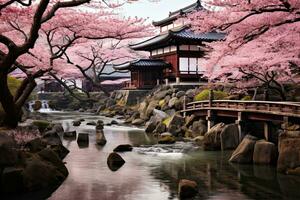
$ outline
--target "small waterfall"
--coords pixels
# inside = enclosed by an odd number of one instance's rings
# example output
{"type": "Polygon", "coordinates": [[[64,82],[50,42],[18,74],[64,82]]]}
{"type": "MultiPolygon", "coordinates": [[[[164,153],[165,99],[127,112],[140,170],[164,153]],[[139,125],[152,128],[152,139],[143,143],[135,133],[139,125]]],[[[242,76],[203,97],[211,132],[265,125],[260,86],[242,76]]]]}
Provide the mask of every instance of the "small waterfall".
{"type": "MultiPolygon", "coordinates": [[[[55,110],[52,110],[49,106],[49,101],[47,100],[37,100],[41,102],[41,108],[37,111],[40,112],[52,112],[55,110]]],[[[30,112],[34,112],[35,110],[34,111],[34,106],[36,102],[35,100],[28,102],[28,108],[30,112]]]]}

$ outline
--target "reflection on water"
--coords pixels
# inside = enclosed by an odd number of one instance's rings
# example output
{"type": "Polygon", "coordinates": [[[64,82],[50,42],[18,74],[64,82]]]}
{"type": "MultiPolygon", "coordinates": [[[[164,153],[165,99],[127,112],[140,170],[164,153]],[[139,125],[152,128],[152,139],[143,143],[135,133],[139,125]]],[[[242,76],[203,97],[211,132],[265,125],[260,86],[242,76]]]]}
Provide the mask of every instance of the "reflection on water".
{"type": "MultiPolygon", "coordinates": [[[[177,189],[179,180],[183,178],[194,180],[199,184],[199,195],[194,199],[231,199],[300,199],[300,193],[299,189],[300,181],[298,177],[289,177],[282,175],[277,175],[275,168],[264,166],[241,165],[231,164],[227,161],[231,152],[206,152],[194,148],[192,144],[180,143],[170,146],[156,145],[155,139],[147,135],[142,131],[138,129],[133,130],[123,127],[105,127],[105,135],[108,142],[104,147],[95,146],[95,132],[93,126],[85,126],[83,121],[83,125],[77,129],[78,133],[89,133],[90,139],[90,144],[88,148],[79,149],[76,140],[64,140],[64,145],[72,152],[65,158],[70,174],[66,181],[51,195],[50,200],[78,199],[91,200],[95,199],[108,200],[154,200],[177,199],[177,189]],[[118,144],[131,144],[135,146],[134,151],[120,154],[126,162],[124,166],[114,173],[107,167],[106,160],[109,154],[118,144]]],[[[66,116],[57,116],[70,131],[73,129],[71,122],[75,116],[70,115],[66,116]]],[[[87,120],[95,120],[99,118],[91,116],[76,116],[76,120],[81,117],[90,118],[87,120]]],[[[105,121],[109,122],[110,119],[104,118],[100,118],[105,121]]]]}

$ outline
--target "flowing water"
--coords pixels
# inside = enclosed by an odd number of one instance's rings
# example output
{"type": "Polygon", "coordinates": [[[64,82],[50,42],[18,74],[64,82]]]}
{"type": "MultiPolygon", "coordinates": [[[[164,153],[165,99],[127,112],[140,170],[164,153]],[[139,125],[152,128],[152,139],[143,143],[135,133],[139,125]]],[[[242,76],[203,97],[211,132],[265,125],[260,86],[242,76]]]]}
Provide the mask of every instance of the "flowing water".
{"type": "Polygon", "coordinates": [[[71,124],[72,120],[82,118],[86,119],[78,129],[77,127],[77,132],[89,133],[90,143],[87,148],[79,148],[76,141],[64,140],[64,145],[70,150],[70,154],[64,159],[70,174],[66,180],[48,199],[53,200],[158,200],[177,199],[178,183],[180,179],[188,179],[196,181],[199,187],[199,195],[194,199],[214,199],[218,200],[249,199],[300,199],[300,178],[292,176],[277,175],[275,167],[231,164],[228,161],[231,152],[205,152],[190,143],[183,143],[179,142],[174,145],[157,145],[155,138],[145,134],[141,129],[117,126],[109,127],[105,127],[105,135],[108,142],[104,147],[95,146],[95,127],[85,125],[88,121],[101,119],[108,123],[111,119],[96,116],[80,114],[52,113],[53,119],[64,124],[66,130],[73,130],[74,128],[71,124]],[[112,172],[107,166],[106,160],[108,156],[118,144],[131,144],[135,147],[133,152],[120,153],[126,162],[118,171],[112,172]]]}

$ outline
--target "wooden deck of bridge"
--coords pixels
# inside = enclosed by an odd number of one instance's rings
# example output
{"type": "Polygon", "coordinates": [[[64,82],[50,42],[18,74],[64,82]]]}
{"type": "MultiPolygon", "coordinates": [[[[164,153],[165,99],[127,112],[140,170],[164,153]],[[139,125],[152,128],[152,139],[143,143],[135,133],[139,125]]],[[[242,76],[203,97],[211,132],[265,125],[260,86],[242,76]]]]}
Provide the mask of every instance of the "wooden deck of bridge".
{"type": "Polygon", "coordinates": [[[240,139],[242,139],[242,129],[241,125],[243,121],[251,120],[264,122],[264,130],[265,138],[268,139],[268,127],[267,122],[280,122],[284,123],[292,120],[300,123],[300,103],[294,102],[283,102],[261,101],[252,101],[230,100],[213,100],[212,99],[205,101],[198,101],[185,104],[183,109],[181,112],[184,116],[193,114],[201,117],[205,117],[208,122],[208,126],[209,130],[214,124],[215,117],[227,117],[236,118],[236,124],[238,124],[240,132],[240,139]]]}

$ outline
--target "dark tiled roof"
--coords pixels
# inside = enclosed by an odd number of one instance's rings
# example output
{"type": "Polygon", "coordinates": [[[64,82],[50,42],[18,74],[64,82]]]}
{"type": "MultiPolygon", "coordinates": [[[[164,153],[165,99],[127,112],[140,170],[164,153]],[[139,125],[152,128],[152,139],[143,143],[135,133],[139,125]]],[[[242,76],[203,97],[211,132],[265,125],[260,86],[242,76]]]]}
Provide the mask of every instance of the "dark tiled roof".
{"type": "Polygon", "coordinates": [[[184,41],[195,42],[199,42],[204,41],[209,42],[214,41],[221,40],[225,38],[225,34],[223,33],[212,32],[208,33],[195,33],[187,28],[188,27],[180,27],[182,28],[173,29],[164,34],[156,36],[145,41],[132,45],[130,45],[131,48],[135,50],[151,50],[156,48],[156,46],[163,46],[164,43],[167,43],[174,40],[184,43],[184,41]]]}
{"type": "Polygon", "coordinates": [[[204,9],[201,4],[201,1],[199,0],[197,0],[197,2],[188,6],[173,12],[170,12],[168,17],[162,20],[154,22],[153,23],[154,26],[160,26],[171,22],[175,20],[180,16],[182,16],[196,10],[204,9]]]}
{"type": "Polygon", "coordinates": [[[140,59],[132,61],[117,65],[114,65],[114,69],[117,70],[129,70],[133,68],[144,67],[161,67],[165,68],[170,67],[170,64],[165,62],[164,60],[158,59],[140,59]]]}
{"type": "Polygon", "coordinates": [[[214,41],[221,40],[225,38],[225,34],[223,33],[212,32],[206,33],[194,33],[193,31],[186,29],[185,29],[178,32],[174,32],[172,33],[174,37],[185,39],[199,40],[202,41],[214,41]]]}

